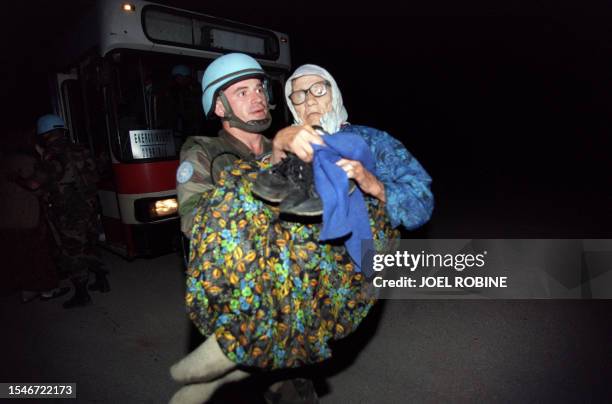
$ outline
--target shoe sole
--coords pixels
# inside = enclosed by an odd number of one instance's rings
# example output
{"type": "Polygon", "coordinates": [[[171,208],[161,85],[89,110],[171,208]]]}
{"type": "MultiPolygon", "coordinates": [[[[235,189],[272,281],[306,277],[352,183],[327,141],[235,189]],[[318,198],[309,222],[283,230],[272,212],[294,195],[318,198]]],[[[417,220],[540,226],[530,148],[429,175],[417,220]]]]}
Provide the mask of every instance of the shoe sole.
{"type": "MultiPolygon", "coordinates": [[[[257,182],[255,182],[251,189],[252,194],[265,201],[273,203],[282,203],[286,199],[289,194],[290,193],[286,191],[281,193],[267,189],[262,189],[259,187],[257,182]]],[[[280,212],[300,216],[305,216],[310,217],[321,216],[323,213],[323,209],[313,212],[307,212],[297,213],[294,211],[288,210],[284,210],[281,208],[280,212]]],[[[349,183],[349,189],[348,193],[350,196],[354,192],[357,187],[356,182],[351,179],[349,183]]]]}
{"type": "Polygon", "coordinates": [[[297,216],[314,217],[323,215],[323,209],[318,210],[314,211],[300,211],[294,208],[290,208],[286,209],[282,207],[280,209],[280,213],[289,214],[297,216]]]}
{"type": "Polygon", "coordinates": [[[301,212],[285,211],[281,210],[280,213],[285,214],[304,217],[313,217],[322,216],[323,212],[322,211],[318,212],[301,212]]]}
{"type": "Polygon", "coordinates": [[[288,192],[278,193],[280,192],[271,192],[265,189],[259,189],[255,183],[250,191],[259,198],[266,201],[274,203],[280,203],[288,196],[288,192]]]}

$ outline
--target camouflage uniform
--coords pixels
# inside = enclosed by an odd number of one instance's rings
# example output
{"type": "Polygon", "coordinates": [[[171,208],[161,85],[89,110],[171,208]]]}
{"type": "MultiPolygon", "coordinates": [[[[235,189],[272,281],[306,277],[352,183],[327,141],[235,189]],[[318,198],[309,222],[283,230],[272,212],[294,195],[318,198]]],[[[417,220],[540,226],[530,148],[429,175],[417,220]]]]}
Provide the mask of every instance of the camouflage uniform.
{"type": "Polygon", "coordinates": [[[102,268],[102,264],[94,249],[98,234],[97,227],[98,221],[97,214],[96,183],[99,177],[93,160],[90,155],[89,151],[80,145],[72,144],[66,141],[58,141],[47,147],[34,175],[34,180],[41,183],[43,205],[58,247],[58,262],[61,270],[67,272],[71,279],[76,282],[86,281],[88,277],[88,269],[95,273],[107,272],[102,268]]]}
{"type": "Polygon", "coordinates": [[[177,187],[179,206],[179,214],[181,218],[181,230],[190,239],[197,202],[203,193],[214,188],[214,179],[219,178],[220,172],[238,158],[248,161],[265,158],[270,153],[272,148],[271,141],[263,136],[263,153],[256,157],[246,145],[235,137],[221,129],[217,137],[194,136],[187,139],[181,150],[180,156],[181,164],[177,172],[177,187]],[[214,162],[213,175],[211,179],[211,162],[214,162]]]}

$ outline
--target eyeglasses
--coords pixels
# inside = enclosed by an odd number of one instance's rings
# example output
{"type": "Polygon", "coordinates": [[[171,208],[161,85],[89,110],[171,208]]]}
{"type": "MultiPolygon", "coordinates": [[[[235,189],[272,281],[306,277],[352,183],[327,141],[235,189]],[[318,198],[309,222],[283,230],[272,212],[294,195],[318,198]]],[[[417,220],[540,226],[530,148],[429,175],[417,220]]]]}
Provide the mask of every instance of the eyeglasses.
{"type": "Polygon", "coordinates": [[[308,89],[304,90],[297,90],[291,93],[289,97],[293,105],[299,105],[305,102],[307,97],[307,92],[318,98],[327,94],[328,89],[331,85],[331,83],[325,80],[323,81],[317,82],[311,85],[308,89]]]}

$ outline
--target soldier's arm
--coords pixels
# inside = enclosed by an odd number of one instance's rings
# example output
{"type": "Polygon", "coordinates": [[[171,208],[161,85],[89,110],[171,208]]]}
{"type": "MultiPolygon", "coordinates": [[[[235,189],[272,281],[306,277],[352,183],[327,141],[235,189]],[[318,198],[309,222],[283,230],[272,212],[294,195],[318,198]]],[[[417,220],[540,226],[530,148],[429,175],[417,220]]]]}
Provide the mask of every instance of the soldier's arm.
{"type": "Polygon", "coordinates": [[[21,176],[17,183],[23,187],[33,191],[37,191],[45,188],[52,179],[57,171],[63,172],[63,167],[57,162],[42,161],[36,164],[33,171],[29,175],[21,176]]]}
{"type": "Polygon", "coordinates": [[[34,175],[36,172],[36,163],[29,159],[21,155],[12,155],[3,156],[0,171],[0,180],[11,182],[29,191],[35,190],[40,187],[40,183],[33,181],[34,175]]]}
{"type": "Polygon", "coordinates": [[[179,207],[178,211],[181,222],[181,230],[189,239],[191,236],[191,231],[196,208],[202,194],[213,189],[212,179],[210,173],[210,158],[204,149],[198,147],[181,153],[181,163],[177,172],[177,190],[179,207]]]}
{"type": "Polygon", "coordinates": [[[81,173],[85,178],[86,182],[89,184],[95,184],[99,181],[100,177],[93,157],[88,149],[83,149],[80,161],[77,162],[79,169],[81,173]]]}
{"type": "Polygon", "coordinates": [[[42,182],[35,179],[34,175],[28,176],[24,176],[19,173],[12,172],[5,176],[7,180],[29,191],[36,191],[41,188],[42,182]]]}

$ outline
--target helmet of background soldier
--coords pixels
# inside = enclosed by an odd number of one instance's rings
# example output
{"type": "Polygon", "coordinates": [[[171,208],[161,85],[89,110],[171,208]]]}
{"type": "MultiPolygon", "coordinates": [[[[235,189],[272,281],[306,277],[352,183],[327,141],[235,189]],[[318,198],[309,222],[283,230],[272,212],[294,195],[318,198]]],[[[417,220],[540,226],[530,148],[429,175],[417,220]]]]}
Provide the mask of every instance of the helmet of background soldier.
{"type": "Polygon", "coordinates": [[[53,114],[47,114],[40,117],[37,122],[37,135],[43,135],[51,131],[58,129],[68,130],[66,126],[65,122],[60,116],[53,114]]]}
{"type": "Polygon", "coordinates": [[[191,69],[188,67],[184,65],[175,65],[172,69],[171,74],[173,77],[178,76],[183,76],[187,77],[191,75],[191,69]]]}

